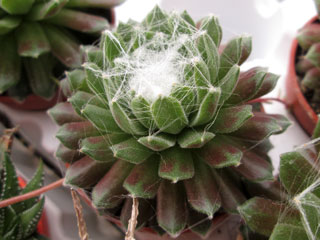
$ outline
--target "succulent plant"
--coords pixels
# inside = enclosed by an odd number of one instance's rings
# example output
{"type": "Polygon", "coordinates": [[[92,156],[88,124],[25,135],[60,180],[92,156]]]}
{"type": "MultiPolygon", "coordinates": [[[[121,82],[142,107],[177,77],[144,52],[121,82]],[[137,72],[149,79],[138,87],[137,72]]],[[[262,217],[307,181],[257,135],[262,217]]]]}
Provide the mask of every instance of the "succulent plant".
{"type": "Polygon", "coordinates": [[[161,233],[166,232],[172,236],[178,236],[188,225],[193,231],[205,235],[210,227],[210,219],[216,214],[224,212],[237,213],[237,207],[251,195],[244,189],[244,185],[250,182],[255,182],[258,189],[262,189],[262,182],[274,179],[272,173],[272,165],[266,154],[271,147],[268,137],[283,132],[290,124],[286,118],[277,114],[266,114],[250,102],[273,90],[279,76],[268,72],[265,68],[257,67],[241,73],[239,67],[248,57],[251,51],[251,38],[247,36],[240,36],[230,40],[220,55],[218,51],[222,35],[222,31],[217,18],[212,15],[201,20],[198,28],[188,13],[166,13],[156,6],[140,24],[131,20],[126,23],[120,23],[115,32],[105,31],[99,46],[87,48],[86,62],[83,70],[77,70],[67,73],[67,77],[62,83],[65,93],[69,95],[68,102],[58,104],[48,112],[60,127],[57,136],[61,143],[56,153],[56,157],[71,164],[67,170],[65,184],[82,188],[91,191],[92,202],[100,212],[116,213],[120,206],[121,210],[120,220],[126,225],[130,215],[131,199],[126,199],[126,194],[140,198],[138,226],[150,226],[161,233]],[[206,219],[200,223],[194,224],[200,219],[206,219]]]}
{"type": "Polygon", "coordinates": [[[320,239],[320,186],[319,137],[320,123],[319,121],[315,133],[318,138],[309,144],[304,145],[291,152],[286,153],[281,155],[280,166],[280,180],[284,190],[282,201],[275,201],[267,198],[257,197],[250,199],[237,209],[252,230],[266,236],[270,236],[269,240],[281,240],[285,239],[292,240],[311,240],[320,239]]]}
{"type": "MultiPolygon", "coordinates": [[[[45,240],[46,238],[38,233],[37,232],[37,226],[42,214],[45,199],[42,197],[35,197],[0,209],[0,233],[1,239],[30,240],[45,240]]],[[[1,163],[0,174],[0,201],[33,191],[42,186],[43,182],[43,163],[40,164],[33,177],[23,188],[19,187],[22,185],[19,180],[14,166],[11,161],[10,156],[10,145],[11,137],[8,135],[3,135],[0,140],[0,159],[1,163]]]]}
{"type": "MultiPolygon", "coordinates": [[[[296,64],[296,70],[301,81],[302,91],[317,114],[320,113],[320,69],[319,71],[320,64],[320,60],[319,56],[320,52],[320,25],[318,21],[314,21],[300,29],[297,36],[298,43],[300,47],[300,51],[298,53],[298,60],[296,64]]],[[[316,6],[319,10],[319,1],[315,0],[316,6]]]]}
{"type": "Polygon", "coordinates": [[[6,92],[10,95],[16,97],[21,100],[31,93],[49,99],[53,96],[56,90],[56,79],[62,75],[64,70],[81,66],[81,61],[80,44],[90,44],[99,38],[99,33],[109,27],[109,23],[106,17],[112,18],[108,9],[122,2],[124,0],[97,0],[93,1],[89,0],[1,0],[0,5],[0,42],[1,46],[0,63],[0,94],[6,92]]]}

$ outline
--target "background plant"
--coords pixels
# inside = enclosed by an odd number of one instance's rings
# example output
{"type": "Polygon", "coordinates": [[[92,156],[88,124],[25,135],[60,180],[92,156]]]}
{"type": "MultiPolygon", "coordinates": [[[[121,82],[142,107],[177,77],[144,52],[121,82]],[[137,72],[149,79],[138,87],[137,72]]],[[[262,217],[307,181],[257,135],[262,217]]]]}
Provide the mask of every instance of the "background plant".
{"type": "Polygon", "coordinates": [[[268,140],[269,136],[283,132],[290,124],[284,116],[263,113],[258,105],[249,103],[273,90],[279,76],[268,72],[266,68],[256,67],[240,74],[240,66],[248,57],[251,51],[251,37],[242,35],[231,40],[220,55],[218,50],[223,33],[216,17],[210,16],[203,19],[198,28],[187,12],[167,14],[156,6],[140,24],[132,20],[120,24],[115,32],[105,31],[99,46],[86,48],[86,62],[83,69],[67,73],[67,77],[62,83],[65,94],[69,96],[68,102],[59,104],[48,112],[60,126],[57,136],[61,143],[56,154],[58,158],[71,164],[67,170],[65,184],[82,188],[89,191],[95,206],[102,214],[120,215],[120,219],[126,227],[130,217],[132,200],[128,195],[139,198],[138,228],[149,225],[162,235],[165,231],[172,236],[177,236],[188,227],[202,235],[206,235],[214,215],[225,213],[237,213],[237,207],[249,197],[261,192],[276,199],[281,197],[277,185],[273,184],[272,165],[267,154],[272,146],[268,140]]]}
{"type": "MultiPolygon", "coordinates": [[[[0,209],[0,233],[1,239],[32,240],[43,240],[47,238],[37,233],[37,226],[42,214],[42,212],[44,205],[44,197],[35,197],[0,209]]],[[[21,189],[16,171],[10,159],[10,155],[12,136],[9,131],[7,135],[3,135],[0,139],[0,159],[1,163],[0,174],[0,201],[23,194],[27,193],[39,188],[43,185],[43,166],[42,161],[40,164],[33,177],[25,187],[21,189]]]]}
{"type": "MultiPolygon", "coordinates": [[[[320,25],[318,20],[304,26],[304,27],[299,30],[297,37],[298,42],[300,48],[298,49],[297,56],[296,70],[301,81],[301,87],[304,94],[313,108],[317,114],[320,113],[319,102],[320,104],[320,69],[319,71],[320,63],[319,57],[320,41],[320,25]]],[[[319,8],[319,1],[316,0],[315,3],[318,10],[319,8]]]]}
{"type": "Polygon", "coordinates": [[[81,59],[80,44],[90,44],[98,38],[101,31],[109,27],[107,17],[111,18],[110,12],[106,10],[122,2],[121,0],[113,1],[108,0],[100,1],[78,0],[2,0],[0,6],[0,42],[1,46],[0,63],[0,95],[7,91],[9,95],[16,97],[21,100],[31,93],[49,99],[53,96],[56,90],[57,80],[64,70],[71,68],[77,68],[81,66],[81,59]]]}

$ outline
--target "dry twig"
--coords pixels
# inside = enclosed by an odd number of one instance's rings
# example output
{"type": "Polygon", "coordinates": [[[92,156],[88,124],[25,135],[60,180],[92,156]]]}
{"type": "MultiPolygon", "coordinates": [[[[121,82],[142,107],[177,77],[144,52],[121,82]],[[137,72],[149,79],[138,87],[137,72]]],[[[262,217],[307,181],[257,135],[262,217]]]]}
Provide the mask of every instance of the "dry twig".
{"type": "Polygon", "coordinates": [[[83,216],[82,206],[78,195],[76,191],[73,189],[71,189],[71,193],[73,201],[74,207],[76,214],[78,227],[80,239],[83,240],[88,240],[88,234],[86,224],[84,219],[83,216]]]}
{"type": "Polygon", "coordinates": [[[125,240],[135,240],[134,236],[135,230],[137,223],[137,218],[139,213],[138,209],[139,203],[137,198],[133,197],[132,198],[133,201],[131,215],[131,219],[129,220],[128,229],[126,233],[125,240]]]}

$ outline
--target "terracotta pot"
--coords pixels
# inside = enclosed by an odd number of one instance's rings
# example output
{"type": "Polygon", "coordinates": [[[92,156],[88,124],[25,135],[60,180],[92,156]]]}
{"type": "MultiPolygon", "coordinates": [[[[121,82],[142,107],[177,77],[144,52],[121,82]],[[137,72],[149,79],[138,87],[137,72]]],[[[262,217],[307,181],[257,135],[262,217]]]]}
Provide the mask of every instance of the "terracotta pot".
{"type": "Polygon", "coordinates": [[[13,108],[21,110],[36,111],[46,110],[54,106],[58,101],[59,97],[62,98],[64,97],[57,90],[57,92],[52,99],[48,100],[45,99],[41,97],[37,96],[33,94],[29,95],[25,100],[21,102],[11,97],[7,96],[0,96],[0,102],[4,104],[13,108]]]}
{"type": "MultiPolygon", "coordinates": [[[[160,235],[152,229],[147,227],[143,227],[135,231],[135,235],[137,240],[235,240],[240,236],[238,230],[241,223],[241,218],[237,215],[226,214],[222,214],[213,218],[210,229],[205,237],[198,235],[187,228],[179,237],[175,238],[170,237],[168,234],[160,235]]],[[[81,189],[77,189],[78,193],[91,208],[98,214],[97,209],[93,205],[91,200],[87,194],[81,189]]],[[[120,220],[112,216],[105,215],[104,218],[109,221],[112,222],[122,229],[125,233],[125,229],[120,220]]]]}
{"type": "MultiPolygon", "coordinates": [[[[42,215],[38,223],[37,230],[38,233],[44,236],[49,238],[48,224],[46,214],[44,210],[43,209],[42,215]]],[[[19,184],[21,188],[24,188],[26,185],[26,183],[24,179],[20,177],[18,177],[19,184]]]]}
{"type": "MultiPolygon", "coordinates": [[[[289,65],[288,72],[286,78],[286,100],[296,118],[306,132],[311,136],[317,122],[318,118],[316,114],[307,101],[302,92],[300,88],[300,83],[299,85],[298,79],[295,68],[296,60],[296,56],[298,48],[298,41],[295,39],[292,44],[290,54],[289,65]]],[[[307,25],[313,22],[318,19],[318,16],[315,16],[305,24],[307,25]]]]}

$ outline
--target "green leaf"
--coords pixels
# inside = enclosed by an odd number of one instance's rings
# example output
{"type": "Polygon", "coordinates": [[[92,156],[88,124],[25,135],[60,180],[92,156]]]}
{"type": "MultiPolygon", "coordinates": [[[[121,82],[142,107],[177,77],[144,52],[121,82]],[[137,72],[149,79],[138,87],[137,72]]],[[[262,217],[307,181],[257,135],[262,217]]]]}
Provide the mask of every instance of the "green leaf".
{"type": "Polygon", "coordinates": [[[35,1],[36,0],[1,0],[1,8],[7,12],[12,15],[17,15],[26,14],[31,8],[35,1]]]}
{"type": "Polygon", "coordinates": [[[126,134],[120,133],[121,134],[115,133],[111,134],[109,134],[97,137],[92,137],[86,138],[81,141],[81,146],[80,151],[84,153],[92,158],[97,161],[101,161],[106,162],[115,160],[114,159],[114,155],[110,148],[110,145],[115,144],[117,144],[130,138],[130,136],[126,134]]]}
{"type": "Polygon", "coordinates": [[[142,125],[135,119],[129,117],[131,117],[120,104],[120,100],[112,100],[110,104],[110,109],[114,119],[119,127],[125,132],[130,134],[137,135],[144,135],[147,133],[147,129],[142,125]]]}
{"type": "Polygon", "coordinates": [[[66,185],[79,188],[89,188],[95,185],[107,172],[112,164],[113,163],[107,162],[99,162],[94,160],[87,156],[73,163],[68,167],[65,178],[64,183],[66,185]]]}
{"type": "Polygon", "coordinates": [[[69,32],[65,31],[61,31],[65,29],[60,29],[51,25],[46,25],[46,27],[44,28],[47,38],[49,41],[53,55],[62,63],[66,66],[72,68],[77,68],[81,66],[81,60],[80,47],[77,40],[73,38],[73,36],[69,34],[69,32]]]}
{"type": "Polygon", "coordinates": [[[277,123],[281,128],[281,130],[277,132],[276,133],[276,134],[280,134],[286,131],[287,129],[292,123],[290,120],[283,115],[279,114],[269,114],[269,116],[270,116],[277,121],[277,123]]]}
{"type": "Polygon", "coordinates": [[[103,109],[108,109],[108,104],[103,102],[101,99],[96,96],[92,94],[80,91],[77,91],[72,97],[68,98],[68,103],[69,101],[72,105],[75,111],[81,116],[83,115],[82,112],[82,111],[85,107],[88,104],[96,106],[103,109]]]}
{"type": "Polygon", "coordinates": [[[103,79],[102,75],[103,73],[101,69],[94,63],[85,63],[83,66],[85,70],[87,84],[90,89],[93,93],[99,97],[105,95],[105,91],[103,83],[103,79]]]}
{"type": "Polygon", "coordinates": [[[160,227],[164,229],[168,233],[169,233],[171,237],[175,237],[179,236],[181,232],[185,229],[187,220],[187,208],[185,200],[185,195],[183,191],[183,186],[179,183],[174,184],[168,181],[163,180],[160,186],[157,196],[157,220],[160,227]]]}
{"type": "Polygon", "coordinates": [[[1,45],[0,64],[0,94],[2,94],[11,87],[16,85],[20,80],[21,66],[21,61],[19,56],[17,52],[16,41],[13,35],[10,35],[3,38],[0,41],[1,45]]]}
{"type": "Polygon", "coordinates": [[[210,83],[214,85],[216,81],[218,76],[220,62],[218,50],[214,42],[209,35],[205,32],[197,39],[197,46],[200,53],[208,68],[210,75],[210,83]]]}
{"type": "Polygon", "coordinates": [[[4,240],[15,239],[23,239],[23,228],[21,224],[22,223],[16,223],[12,229],[3,236],[3,238],[4,240]]]}
{"type": "Polygon", "coordinates": [[[76,31],[93,34],[94,33],[100,33],[104,30],[110,27],[109,23],[107,19],[101,16],[90,14],[80,11],[63,8],[57,13],[54,16],[47,19],[45,21],[52,24],[60,26],[69,28],[76,31]]]}
{"type": "Polygon", "coordinates": [[[64,162],[68,163],[72,163],[78,160],[83,157],[83,153],[82,155],[78,150],[73,150],[66,147],[62,144],[60,143],[55,153],[56,158],[64,162]]]}
{"type": "Polygon", "coordinates": [[[140,96],[137,96],[133,98],[131,102],[131,108],[133,112],[133,113],[136,117],[137,120],[144,126],[149,129],[155,127],[154,124],[152,117],[150,104],[144,97],[140,96]]]}
{"type": "Polygon", "coordinates": [[[179,135],[178,140],[178,144],[179,144],[181,148],[200,148],[204,146],[207,142],[214,138],[215,134],[208,132],[204,130],[190,129],[186,129],[179,135]]]}
{"type": "Polygon", "coordinates": [[[268,160],[263,158],[263,156],[260,156],[251,151],[243,151],[243,156],[241,160],[241,164],[239,166],[235,166],[234,169],[236,171],[245,178],[251,181],[256,181],[261,182],[259,181],[273,180],[274,178],[272,173],[273,169],[272,165],[268,160]]]}
{"type": "Polygon", "coordinates": [[[66,72],[66,74],[68,81],[70,85],[71,91],[74,92],[81,91],[91,93],[91,91],[89,87],[87,82],[86,75],[85,71],[81,69],[75,69],[75,70],[68,72],[66,72]]]}
{"type": "Polygon", "coordinates": [[[15,211],[12,207],[13,206],[7,206],[9,207],[1,208],[0,211],[0,219],[1,217],[0,224],[0,232],[1,236],[8,235],[6,234],[10,235],[10,233],[15,227],[18,223],[19,221],[19,217],[18,217],[16,212],[15,211]]]}
{"type": "Polygon", "coordinates": [[[271,135],[279,132],[282,131],[282,127],[278,124],[276,120],[267,114],[261,113],[258,114],[254,114],[254,116],[247,120],[237,131],[233,132],[232,131],[232,135],[246,140],[253,141],[260,141],[267,138],[271,135]]]}
{"type": "Polygon", "coordinates": [[[159,157],[160,156],[154,155],[149,158],[149,159],[142,163],[135,166],[126,179],[123,185],[125,189],[127,189],[129,193],[135,197],[146,199],[144,198],[154,198],[157,193],[159,185],[160,185],[161,181],[158,175],[159,157]]]}
{"type": "Polygon", "coordinates": [[[189,204],[197,211],[206,214],[211,220],[215,212],[220,208],[221,202],[218,188],[216,184],[213,176],[210,170],[206,164],[199,161],[195,161],[195,174],[193,178],[184,181],[185,189],[186,189],[187,197],[189,204]]]}
{"type": "Polygon", "coordinates": [[[37,58],[41,55],[45,53],[50,52],[51,48],[48,40],[44,31],[42,27],[39,23],[33,22],[23,22],[16,32],[18,47],[18,52],[20,56],[27,57],[37,58]]]}
{"type": "Polygon", "coordinates": [[[248,105],[240,105],[242,106],[229,107],[221,109],[218,113],[217,117],[216,118],[211,128],[210,126],[210,131],[214,132],[215,133],[230,133],[235,131],[241,127],[247,120],[253,116],[252,110],[252,106],[248,105]]]}
{"type": "Polygon", "coordinates": [[[288,192],[293,196],[297,195],[306,189],[318,179],[319,171],[317,167],[316,162],[317,157],[314,153],[309,150],[300,150],[296,151],[285,153],[280,156],[280,179],[283,185],[288,192]]]}
{"type": "Polygon", "coordinates": [[[117,160],[116,162],[108,172],[98,183],[93,189],[92,194],[92,200],[95,207],[104,209],[105,208],[113,208],[117,206],[123,199],[123,194],[125,194],[128,192],[122,186],[124,181],[135,165],[125,161],[117,160]]]}
{"type": "Polygon", "coordinates": [[[227,101],[232,94],[237,85],[239,77],[240,71],[240,67],[237,65],[233,65],[228,72],[224,77],[224,78],[219,81],[219,87],[221,88],[221,92],[220,103],[227,101]]]}
{"type": "Polygon", "coordinates": [[[86,104],[84,108],[81,111],[83,115],[86,118],[98,129],[101,131],[108,133],[112,133],[114,132],[121,133],[122,131],[114,120],[114,119],[110,110],[93,105],[89,104],[86,104]]]}
{"type": "Polygon", "coordinates": [[[210,73],[208,67],[204,61],[200,58],[194,58],[191,63],[193,68],[194,76],[193,75],[194,80],[194,84],[197,92],[197,103],[200,104],[203,100],[212,87],[210,79],[210,73]]]}
{"type": "Polygon", "coordinates": [[[169,148],[174,146],[176,142],[176,140],[175,136],[163,133],[159,133],[157,134],[151,135],[144,137],[139,138],[138,141],[140,143],[152,150],[155,151],[162,151],[169,148]]]}
{"type": "Polygon", "coordinates": [[[256,94],[251,98],[254,99],[255,99],[265,95],[266,94],[272,91],[275,87],[280,76],[272,73],[267,72],[263,80],[263,82],[260,88],[256,94]]]}
{"type": "Polygon", "coordinates": [[[19,26],[21,22],[21,18],[20,18],[16,16],[12,16],[8,15],[9,16],[4,16],[4,17],[0,19],[0,35],[5,35],[9,33],[11,31],[15,29],[19,26]]]}
{"type": "Polygon", "coordinates": [[[53,69],[55,62],[55,60],[52,55],[45,54],[35,58],[23,58],[23,63],[28,77],[29,83],[33,93],[44,98],[48,99],[52,99],[52,98],[56,92],[56,85],[57,85],[53,76],[53,69]]]}
{"type": "Polygon", "coordinates": [[[306,232],[309,237],[309,239],[319,239],[320,237],[319,227],[320,223],[320,198],[315,195],[311,193],[306,193],[301,199],[300,197],[299,209],[301,213],[301,218],[306,232]]]}
{"type": "Polygon", "coordinates": [[[151,109],[153,117],[153,118],[157,126],[161,131],[166,133],[177,134],[188,124],[188,120],[182,107],[178,100],[172,97],[160,97],[152,104],[151,109]]]}
{"type": "Polygon", "coordinates": [[[130,163],[139,164],[143,162],[150,157],[153,153],[153,151],[152,151],[138,142],[135,138],[131,138],[127,140],[114,145],[110,147],[113,152],[115,157],[130,162],[130,163]]]}
{"type": "Polygon", "coordinates": [[[59,103],[52,108],[48,110],[48,113],[50,117],[54,120],[56,124],[60,126],[66,123],[75,122],[80,122],[86,120],[77,115],[77,114],[70,103],[68,102],[61,102],[63,103],[59,103]]]}
{"type": "Polygon", "coordinates": [[[175,98],[179,101],[183,108],[187,116],[193,111],[196,104],[196,95],[194,91],[194,87],[176,84],[172,88],[170,96],[174,97],[175,98]]]}
{"type": "Polygon", "coordinates": [[[255,197],[245,202],[243,205],[238,207],[238,211],[252,230],[257,232],[266,236],[270,236],[274,228],[278,221],[280,215],[281,218],[281,213],[286,209],[286,205],[282,203],[273,201],[271,200],[258,197],[255,197]]]}
{"type": "Polygon", "coordinates": [[[306,59],[310,61],[313,65],[319,68],[320,66],[320,43],[315,43],[317,44],[313,44],[310,48],[305,56],[306,59]]]}
{"type": "Polygon", "coordinates": [[[191,127],[203,125],[209,123],[214,117],[218,107],[220,96],[222,95],[221,90],[222,89],[218,88],[211,87],[208,91],[206,95],[203,99],[199,107],[197,112],[192,119],[190,125],[191,127]]]}
{"type": "Polygon", "coordinates": [[[187,27],[191,28],[194,27],[195,29],[196,25],[192,18],[185,9],[180,15],[181,18],[187,23],[188,23],[189,26],[187,27]]]}
{"type": "Polygon", "coordinates": [[[82,57],[86,63],[93,63],[97,65],[99,69],[104,69],[104,62],[103,52],[98,47],[89,45],[85,45],[81,46],[82,57]]]}
{"type": "Polygon", "coordinates": [[[193,160],[191,154],[191,152],[186,149],[181,149],[178,147],[174,147],[161,152],[161,159],[159,169],[159,176],[166,179],[170,180],[174,182],[177,182],[181,180],[192,178],[194,175],[194,169],[193,160]]]}
{"type": "Polygon", "coordinates": [[[124,44],[122,42],[119,35],[118,37],[117,34],[109,31],[105,31],[102,35],[102,49],[105,54],[106,60],[110,63],[108,64],[113,65],[113,63],[114,59],[118,57],[123,53],[125,52],[124,48],[124,44]]]}
{"type": "Polygon", "coordinates": [[[255,97],[262,86],[265,78],[267,74],[267,72],[266,68],[258,67],[256,67],[240,74],[239,80],[237,85],[233,93],[230,97],[227,102],[229,104],[235,104],[244,103],[254,98],[255,97]]]}
{"type": "Polygon", "coordinates": [[[56,135],[56,136],[60,141],[62,144],[71,149],[76,149],[79,147],[79,143],[81,139],[89,137],[98,136],[102,135],[103,133],[97,129],[89,122],[75,122],[71,123],[67,123],[60,127],[56,135]]]}
{"type": "Polygon", "coordinates": [[[2,162],[4,174],[2,185],[2,189],[0,197],[1,200],[7,199],[11,197],[19,195],[20,190],[16,173],[15,168],[10,159],[9,153],[5,152],[3,162],[2,162]]]}
{"type": "Polygon", "coordinates": [[[210,166],[214,168],[222,168],[232,166],[236,166],[240,164],[240,161],[242,157],[242,151],[232,144],[233,143],[228,141],[227,142],[228,138],[221,136],[216,136],[213,140],[207,143],[204,147],[200,149],[199,154],[200,157],[210,166]]]}
{"type": "MultiPolygon", "coordinates": [[[[28,193],[37,189],[43,186],[44,176],[43,166],[43,162],[41,160],[40,163],[35,173],[32,178],[22,190],[21,193],[22,194],[28,193]]],[[[37,197],[35,198],[33,198],[23,201],[24,204],[26,209],[31,207],[37,202],[39,198],[37,197]]]]}
{"type": "Polygon", "coordinates": [[[207,237],[210,229],[211,229],[212,225],[212,220],[209,219],[208,216],[192,209],[193,208],[189,208],[188,215],[188,226],[192,232],[193,232],[202,237],[207,237]]]}
{"type": "Polygon", "coordinates": [[[69,0],[51,0],[47,1],[37,1],[33,6],[27,15],[26,18],[31,21],[37,21],[45,19],[55,15],[61,10],[68,1],[69,0]]]}
{"type": "Polygon", "coordinates": [[[252,41],[251,37],[247,36],[239,36],[229,41],[223,51],[220,58],[220,64],[219,79],[222,79],[233,65],[241,65],[249,56],[251,52],[252,44],[251,40],[252,41]]]}
{"type": "Polygon", "coordinates": [[[270,240],[297,240],[308,239],[308,236],[303,228],[304,227],[293,225],[295,224],[278,223],[274,228],[274,229],[269,239],[270,240]]]}
{"type": "Polygon", "coordinates": [[[242,204],[242,203],[246,201],[246,198],[240,189],[240,187],[236,185],[236,183],[232,177],[225,171],[220,171],[213,169],[212,168],[212,172],[216,182],[218,186],[219,192],[221,199],[221,204],[222,208],[228,212],[235,213],[239,214],[238,213],[236,208],[242,204]]]}
{"type": "Polygon", "coordinates": [[[217,17],[216,17],[212,15],[207,17],[206,17],[200,21],[200,30],[206,31],[207,33],[211,38],[217,47],[219,47],[222,37],[222,30],[217,17]]]}
{"type": "Polygon", "coordinates": [[[44,206],[44,197],[43,197],[32,207],[23,212],[20,216],[22,228],[23,228],[23,238],[26,238],[36,231],[37,225],[41,217],[43,208],[44,206]]]}
{"type": "Polygon", "coordinates": [[[170,26],[168,22],[168,16],[158,7],[160,6],[155,6],[146,17],[142,22],[142,25],[146,25],[149,29],[150,31],[168,33],[166,34],[171,34],[172,31],[170,26]]]}

